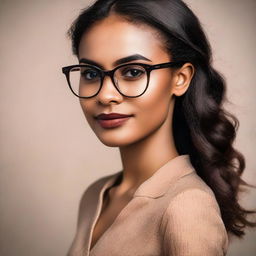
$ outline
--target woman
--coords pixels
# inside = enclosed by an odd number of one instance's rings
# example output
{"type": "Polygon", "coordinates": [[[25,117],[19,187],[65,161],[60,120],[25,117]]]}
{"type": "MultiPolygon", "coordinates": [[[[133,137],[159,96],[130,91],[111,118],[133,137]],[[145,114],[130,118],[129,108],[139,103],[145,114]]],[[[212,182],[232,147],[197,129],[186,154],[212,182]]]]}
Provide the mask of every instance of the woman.
{"type": "Polygon", "coordinates": [[[70,88],[79,99],[86,118],[91,128],[102,143],[111,147],[119,147],[123,169],[117,173],[100,178],[87,188],[80,202],[77,232],[69,251],[68,255],[109,255],[113,256],[138,255],[148,256],[165,255],[205,255],[209,256],[223,255],[227,253],[231,235],[242,237],[246,226],[256,227],[256,224],[247,220],[247,214],[256,212],[243,209],[238,202],[237,196],[241,185],[249,185],[240,178],[245,166],[244,156],[232,147],[238,124],[237,118],[223,109],[226,89],[224,79],[212,66],[211,48],[197,18],[182,0],[128,0],[99,0],[82,12],[69,29],[69,35],[72,40],[73,52],[79,60],[79,64],[62,68],[70,88]],[[236,166],[234,160],[238,162],[236,166]]]}

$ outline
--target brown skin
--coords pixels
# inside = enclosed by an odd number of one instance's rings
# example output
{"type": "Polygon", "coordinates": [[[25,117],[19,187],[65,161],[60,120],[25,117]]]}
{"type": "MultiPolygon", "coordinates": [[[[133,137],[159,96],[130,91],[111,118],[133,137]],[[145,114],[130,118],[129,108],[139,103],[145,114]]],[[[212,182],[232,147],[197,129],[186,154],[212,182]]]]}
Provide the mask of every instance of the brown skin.
{"type": "MultiPolygon", "coordinates": [[[[123,208],[127,205],[138,186],[150,177],[165,163],[178,155],[173,139],[172,128],[172,120],[175,97],[184,94],[187,90],[194,73],[193,64],[187,63],[178,69],[167,68],[151,71],[148,89],[142,96],[135,98],[128,98],[123,96],[116,90],[109,76],[105,77],[103,87],[97,96],[89,99],[80,99],[80,103],[88,123],[96,135],[103,144],[113,147],[119,147],[123,168],[123,179],[119,185],[113,187],[109,190],[93,232],[91,249],[101,236],[109,227],[123,208]],[[99,114],[112,112],[135,115],[121,126],[109,129],[102,128],[93,117],[99,114]]],[[[164,46],[163,41],[156,30],[146,25],[133,25],[119,16],[112,15],[97,23],[88,31],[82,37],[79,48],[79,59],[86,58],[97,62],[103,66],[106,71],[114,68],[113,63],[118,59],[135,54],[143,55],[152,61],[141,60],[131,61],[152,64],[156,64],[172,61],[164,46]]]]}
{"type": "MultiPolygon", "coordinates": [[[[97,96],[89,99],[80,99],[80,103],[86,118],[91,128],[102,143],[108,146],[115,147],[119,147],[123,168],[123,181],[117,186],[112,188],[110,196],[113,200],[118,198],[123,202],[131,198],[138,186],[151,176],[157,170],[169,160],[179,155],[174,144],[172,129],[172,120],[175,97],[184,94],[187,90],[194,73],[194,68],[192,64],[187,63],[178,69],[168,68],[151,71],[149,86],[147,90],[142,96],[135,98],[128,98],[121,95],[115,88],[109,76],[105,77],[103,87],[97,96]],[[127,114],[134,114],[131,118],[120,127],[109,129],[105,129],[100,126],[94,118],[94,116],[103,113],[110,113],[112,112],[127,114]]],[[[97,23],[88,31],[82,37],[79,48],[79,59],[85,58],[93,60],[101,64],[106,71],[115,68],[112,63],[116,60],[134,54],[141,54],[152,61],[141,60],[133,61],[150,64],[155,64],[172,61],[169,55],[165,50],[163,42],[157,35],[157,30],[146,25],[138,25],[132,24],[117,15],[112,15],[97,23]]]]}

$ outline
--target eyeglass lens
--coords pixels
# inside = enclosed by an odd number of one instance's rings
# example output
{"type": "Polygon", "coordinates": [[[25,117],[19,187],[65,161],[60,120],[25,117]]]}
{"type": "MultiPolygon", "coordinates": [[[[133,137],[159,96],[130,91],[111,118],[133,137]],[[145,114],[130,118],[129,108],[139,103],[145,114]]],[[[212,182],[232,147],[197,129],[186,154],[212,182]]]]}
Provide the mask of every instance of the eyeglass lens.
{"type": "MultiPolygon", "coordinates": [[[[114,71],[114,78],[115,84],[121,93],[127,96],[136,96],[141,94],[145,89],[147,85],[147,73],[144,67],[134,64],[122,66],[114,71]]],[[[100,88],[102,79],[102,75],[100,71],[94,67],[88,66],[81,67],[75,67],[70,70],[70,84],[74,92],[78,95],[82,97],[88,97],[93,96],[97,93],[100,88]]]]}

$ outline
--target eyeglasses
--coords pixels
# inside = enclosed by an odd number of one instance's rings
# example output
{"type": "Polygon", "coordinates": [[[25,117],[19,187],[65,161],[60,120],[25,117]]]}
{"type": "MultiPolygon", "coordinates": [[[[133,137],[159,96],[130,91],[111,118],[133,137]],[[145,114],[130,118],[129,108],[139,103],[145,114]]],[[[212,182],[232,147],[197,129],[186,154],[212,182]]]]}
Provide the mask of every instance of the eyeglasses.
{"type": "Polygon", "coordinates": [[[95,66],[87,64],[81,64],[62,67],[62,72],[65,74],[69,87],[74,95],[80,98],[92,98],[98,94],[102,87],[105,76],[110,76],[111,79],[115,87],[120,94],[126,97],[130,97],[132,98],[141,96],[147,90],[150,78],[150,74],[152,70],[165,68],[172,67],[178,67],[183,65],[186,61],[179,61],[177,62],[169,62],[152,65],[147,64],[143,63],[129,63],[120,65],[111,70],[105,71],[95,66]]]}

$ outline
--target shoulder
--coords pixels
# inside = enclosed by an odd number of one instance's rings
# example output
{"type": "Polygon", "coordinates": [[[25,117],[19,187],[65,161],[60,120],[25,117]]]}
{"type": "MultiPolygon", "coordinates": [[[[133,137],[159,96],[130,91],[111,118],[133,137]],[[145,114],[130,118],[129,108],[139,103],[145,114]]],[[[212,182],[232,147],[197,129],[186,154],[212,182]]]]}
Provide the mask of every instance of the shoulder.
{"type": "Polygon", "coordinates": [[[166,254],[172,253],[174,255],[210,255],[214,256],[225,255],[228,245],[228,236],[223,222],[218,204],[212,191],[200,178],[196,178],[192,184],[186,184],[186,180],[177,186],[175,195],[169,201],[162,218],[161,226],[164,238],[164,249],[166,254]]]}
{"type": "Polygon", "coordinates": [[[165,215],[171,214],[173,215],[178,214],[178,216],[180,216],[188,218],[191,216],[191,213],[196,214],[201,210],[201,214],[204,213],[212,212],[214,211],[220,218],[220,210],[217,202],[215,196],[210,193],[197,187],[192,187],[183,190],[178,193],[173,197],[169,201],[168,205],[165,211],[165,215]],[[186,212],[184,212],[184,209],[189,210],[190,214],[190,215],[186,214],[186,212]]]}
{"type": "Polygon", "coordinates": [[[195,169],[194,170],[194,171],[189,173],[176,181],[171,187],[170,185],[167,191],[166,190],[166,194],[171,200],[174,198],[178,195],[188,190],[199,191],[202,193],[204,192],[207,193],[215,199],[215,196],[212,190],[206,183],[197,173],[195,169]]]}
{"type": "Polygon", "coordinates": [[[112,174],[106,175],[97,179],[88,185],[88,186],[83,193],[81,198],[81,202],[85,200],[87,198],[98,196],[98,195],[104,186],[105,185],[117,176],[120,172],[117,172],[112,174]]]}
{"type": "Polygon", "coordinates": [[[166,212],[169,212],[171,208],[176,209],[177,211],[185,207],[190,209],[190,211],[197,211],[201,207],[205,212],[209,211],[214,212],[221,218],[221,212],[217,200],[213,191],[206,183],[196,172],[192,172],[178,180],[176,183],[169,187],[169,188],[165,194],[166,198],[167,205],[166,212]]]}
{"type": "Polygon", "coordinates": [[[114,179],[120,172],[116,172],[116,173],[108,175],[101,177],[89,184],[89,185],[84,191],[80,198],[79,204],[78,207],[78,224],[81,222],[85,215],[87,215],[92,216],[92,215],[97,207],[100,194],[105,185],[106,185],[114,179]]]}
{"type": "Polygon", "coordinates": [[[97,179],[91,183],[89,185],[85,191],[85,192],[89,191],[93,191],[99,189],[108,181],[113,177],[117,175],[117,173],[112,174],[106,175],[97,179]]]}

